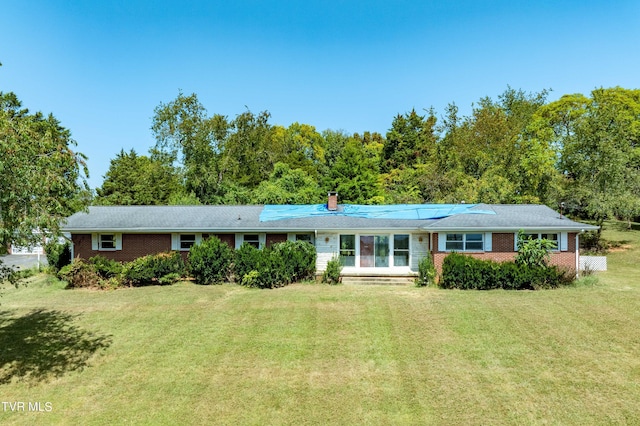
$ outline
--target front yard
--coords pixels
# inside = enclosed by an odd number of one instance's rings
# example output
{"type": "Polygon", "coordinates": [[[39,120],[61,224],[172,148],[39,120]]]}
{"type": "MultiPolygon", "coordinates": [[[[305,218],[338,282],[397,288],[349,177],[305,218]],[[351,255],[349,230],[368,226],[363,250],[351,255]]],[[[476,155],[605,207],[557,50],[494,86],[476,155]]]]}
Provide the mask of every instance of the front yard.
{"type": "Polygon", "coordinates": [[[186,283],[111,291],[63,290],[61,284],[38,279],[27,287],[3,289],[0,301],[0,422],[4,424],[384,424],[572,424],[635,423],[640,416],[640,305],[639,260],[640,232],[607,231],[610,238],[627,241],[629,248],[609,254],[609,271],[600,275],[599,284],[534,292],[438,290],[432,288],[298,284],[274,290],[255,290],[233,285],[201,286],[186,283]]]}

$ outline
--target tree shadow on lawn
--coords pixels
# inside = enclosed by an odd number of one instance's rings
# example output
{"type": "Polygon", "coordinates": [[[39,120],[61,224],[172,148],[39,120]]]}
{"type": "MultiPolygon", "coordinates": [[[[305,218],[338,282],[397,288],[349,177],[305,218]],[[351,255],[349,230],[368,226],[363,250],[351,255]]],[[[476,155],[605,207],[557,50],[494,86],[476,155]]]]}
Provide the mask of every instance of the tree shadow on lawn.
{"type": "Polygon", "coordinates": [[[37,309],[23,316],[18,316],[8,311],[0,312],[0,384],[6,384],[13,381],[42,382],[54,377],[59,377],[68,372],[84,368],[89,358],[97,351],[109,347],[112,341],[110,337],[85,330],[73,324],[76,316],[56,310],[37,309]]]}

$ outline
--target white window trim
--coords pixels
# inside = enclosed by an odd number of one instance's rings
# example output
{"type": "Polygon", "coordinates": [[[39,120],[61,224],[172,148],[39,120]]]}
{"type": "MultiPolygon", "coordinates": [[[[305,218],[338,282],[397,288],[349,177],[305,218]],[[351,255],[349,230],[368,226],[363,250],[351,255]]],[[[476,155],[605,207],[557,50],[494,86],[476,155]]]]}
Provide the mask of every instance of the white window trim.
{"type": "Polygon", "coordinates": [[[194,245],[200,244],[202,241],[202,233],[192,233],[186,232],[182,233],[171,233],[171,251],[189,251],[189,248],[181,248],[181,235],[195,235],[195,241],[194,245]]]}
{"type": "Polygon", "coordinates": [[[112,251],[118,251],[122,250],[122,233],[93,233],[92,236],[92,250],[97,251],[101,251],[105,252],[112,251]],[[113,235],[114,237],[115,248],[103,248],[101,245],[102,239],[102,235],[113,235]]]}
{"type": "Polygon", "coordinates": [[[492,251],[492,233],[488,232],[476,232],[472,231],[462,232],[459,231],[455,232],[442,232],[438,233],[438,252],[450,252],[481,253],[488,252],[492,251]],[[447,238],[447,234],[460,234],[463,236],[462,243],[463,248],[461,250],[449,249],[446,248],[447,238]],[[481,235],[482,237],[482,249],[467,250],[466,247],[467,240],[466,239],[468,234],[481,235]]]}
{"type": "MultiPolygon", "coordinates": [[[[557,247],[551,250],[553,252],[568,251],[568,232],[548,231],[528,231],[524,234],[530,234],[534,235],[537,234],[539,240],[542,234],[554,234],[552,233],[558,234],[558,242],[557,247]]],[[[514,233],[514,251],[518,252],[518,233],[514,233]]]]}
{"type": "Polygon", "coordinates": [[[364,233],[343,233],[337,234],[337,254],[339,257],[341,252],[339,240],[341,235],[355,235],[355,265],[346,267],[344,268],[361,268],[372,269],[399,268],[403,268],[410,269],[413,256],[413,247],[412,238],[413,234],[410,232],[388,233],[381,232],[375,233],[366,232],[364,233]],[[389,265],[385,267],[362,267],[360,264],[360,236],[384,236],[388,237],[389,251],[388,259],[389,265]],[[407,265],[399,266],[394,265],[394,235],[409,235],[409,247],[408,249],[409,257],[407,265]]]}

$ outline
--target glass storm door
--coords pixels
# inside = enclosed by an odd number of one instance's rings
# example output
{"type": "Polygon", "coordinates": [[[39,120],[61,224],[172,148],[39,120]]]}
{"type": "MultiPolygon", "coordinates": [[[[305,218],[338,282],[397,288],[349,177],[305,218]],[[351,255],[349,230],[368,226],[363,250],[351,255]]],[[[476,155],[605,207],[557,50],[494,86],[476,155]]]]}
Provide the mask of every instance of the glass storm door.
{"type": "Polygon", "coordinates": [[[360,236],[360,267],[373,267],[375,262],[374,249],[374,236],[360,236]]]}

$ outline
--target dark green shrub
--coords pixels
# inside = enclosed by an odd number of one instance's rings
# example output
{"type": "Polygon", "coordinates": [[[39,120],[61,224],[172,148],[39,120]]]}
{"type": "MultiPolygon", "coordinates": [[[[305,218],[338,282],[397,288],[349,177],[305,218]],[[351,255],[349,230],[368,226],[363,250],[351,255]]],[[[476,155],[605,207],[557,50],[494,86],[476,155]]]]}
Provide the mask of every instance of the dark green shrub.
{"type": "Polygon", "coordinates": [[[124,265],[122,274],[125,283],[132,286],[139,286],[156,284],[162,284],[159,279],[170,274],[176,274],[179,276],[184,276],[186,271],[184,262],[179,252],[170,252],[166,253],[161,253],[154,255],[149,255],[138,258],[124,265]]]}
{"type": "Polygon", "coordinates": [[[192,246],[189,252],[188,263],[190,275],[194,278],[197,283],[204,284],[219,284],[229,280],[234,254],[232,249],[225,243],[215,236],[207,239],[199,244],[192,246]]]}
{"type": "Polygon", "coordinates": [[[101,255],[97,255],[89,259],[89,263],[93,264],[97,273],[103,278],[107,279],[117,277],[119,277],[123,270],[123,266],[121,263],[111,259],[108,259],[101,255]]]}
{"type": "Polygon", "coordinates": [[[72,260],[71,255],[70,245],[68,241],[64,243],[59,243],[58,241],[52,240],[45,245],[45,251],[47,258],[47,263],[57,271],[58,271],[65,266],[70,264],[72,260]]]}
{"type": "Polygon", "coordinates": [[[284,263],[282,272],[286,280],[290,282],[296,282],[307,279],[313,278],[315,274],[316,264],[316,250],[314,246],[308,242],[302,241],[287,241],[273,245],[273,250],[278,253],[284,263]]]}
{"type": "Polygon", "coordinates": [[[339,284],[341,281],[342,264],[339,257],[335,256],[327,262],[326,268],[322,276],[322,282],[329,284],[339,284]]]}
{"type": "Polygon", "coordinates": [[[235,259],[233,269],[235,280],[240,283],[245,275],[249,274],[252,270],[256,270],[261,256],[261,251],[251,245],[244,243],[240,248],[235,251],[235,259]]]}
{"type": "Polygon", "coordinates": [[[481,260],[455,253],[451,253],[444,259],[440,286],[446,288],[488,290],[495,289],[532,290],[554,288],[570,284],[574,279],[569,271],[564,271],[555,266],[545,267],[533,266],[511,262],[498,263],[493,261],[481,260]]]}
{"type": "Polygon", "coordinates": [[[422,286],[435,285],[436,271],[431,255],[428,255],[419,260],[418,267],[419,275],[416,281],[416,286],[422,286]]]}

